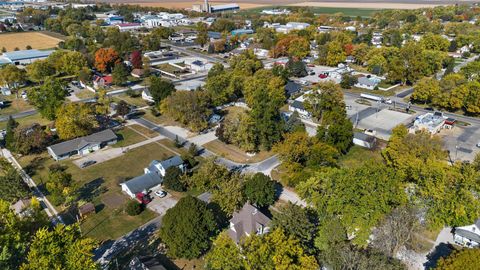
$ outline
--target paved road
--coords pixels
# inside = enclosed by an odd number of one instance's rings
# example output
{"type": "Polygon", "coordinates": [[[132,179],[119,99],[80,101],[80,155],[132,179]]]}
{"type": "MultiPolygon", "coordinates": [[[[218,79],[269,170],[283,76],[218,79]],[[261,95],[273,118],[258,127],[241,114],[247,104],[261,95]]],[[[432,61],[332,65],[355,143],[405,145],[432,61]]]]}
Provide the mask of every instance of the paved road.
{"type": "MultiPolygon", "coordinates": [[[[25,117],[36,114],[37,112],[37,110],[33,109],[31,110],[25,111],[11,115],[14,119],[22,118],[25,117]]],[[[5,115],[7,116],[0,116],[0,122],[5,121],[7,121],[10,115],[5,115]]]]}

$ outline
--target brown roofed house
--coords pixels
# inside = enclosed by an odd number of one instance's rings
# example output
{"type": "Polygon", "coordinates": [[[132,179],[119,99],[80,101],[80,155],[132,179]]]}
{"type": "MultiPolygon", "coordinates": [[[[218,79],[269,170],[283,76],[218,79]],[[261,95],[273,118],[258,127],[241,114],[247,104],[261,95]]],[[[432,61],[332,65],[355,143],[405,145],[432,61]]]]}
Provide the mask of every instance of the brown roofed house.
{"type": "Polygon", "coordinates": [[[242,238],[254,234],[261,235],[267,233],[269,230],[269,224],[272,220],[255,207],[248,203],[246,203],[240,211],[234,213],[232,218],[230,220],[230,227],[228,231],[229,236],[238,244],[242,238]]]}

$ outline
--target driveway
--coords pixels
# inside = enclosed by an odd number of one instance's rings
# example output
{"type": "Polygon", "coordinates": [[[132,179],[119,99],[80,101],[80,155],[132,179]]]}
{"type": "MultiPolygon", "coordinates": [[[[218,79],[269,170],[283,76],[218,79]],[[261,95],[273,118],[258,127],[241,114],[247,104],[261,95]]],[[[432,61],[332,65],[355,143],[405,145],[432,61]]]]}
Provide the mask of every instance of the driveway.
{"type": "Polygon", "coordinates": [[[198,135],[190,138],[189,139],[190,142],[195,144],[199,146],[201,146],[218,138],[216,137],[215,132],[216,131],[212,131],[205,134],[198,135]]]}
{"type": "Polygon", "coordinates": [[[157,213],[162,216],[166,213],[167,210],[175,206],[178,201],[178,200],[168,193],[166,197],[160,198],[154,194],[155,191],[162,188],[154,188],[152,189],[152,193],[151,195],[153,200],[147,205],[147,208],[157,213]]]}

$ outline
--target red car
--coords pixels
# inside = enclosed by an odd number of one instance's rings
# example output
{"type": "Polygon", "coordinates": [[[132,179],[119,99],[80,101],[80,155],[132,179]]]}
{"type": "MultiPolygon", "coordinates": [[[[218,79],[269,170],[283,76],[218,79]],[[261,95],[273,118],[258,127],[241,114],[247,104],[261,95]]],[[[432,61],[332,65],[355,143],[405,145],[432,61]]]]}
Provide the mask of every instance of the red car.
{"type": "Polygon", "coordinates": [[[136,194],[136,198],[139,203],[146,205],[151,202],[151,199],[149,195],[147,194],[145,194],[141,192],[140,192],[136,194]]]}
{"type": "Polygon", "coordinates": [[[318,77],[321,79],[326,79],[328,76],[328,74],[322,73],[324,74],[320,74],[318,77]]]}

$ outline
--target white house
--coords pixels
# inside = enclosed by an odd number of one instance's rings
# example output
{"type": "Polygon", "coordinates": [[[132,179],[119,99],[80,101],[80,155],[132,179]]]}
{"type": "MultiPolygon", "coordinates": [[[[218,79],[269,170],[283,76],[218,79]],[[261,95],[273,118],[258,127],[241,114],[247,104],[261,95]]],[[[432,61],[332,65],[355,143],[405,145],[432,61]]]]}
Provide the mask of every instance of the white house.
{"type": "Polygon", "coordinates": [[[374,90],[378,85],[381,81],[381,79],[374,77],[364,77],[366,76],[358,78],[358,82],[354,85],[356,87],[370,90],[374,90]]]}
{"type": "Polygon", "coordinates": [[[142,99],[152,103],[154,103],[154,100],[151,94],[148,89],[144,89],[142,92],[142,99]]]}
{"type": "Polygon", "coordinates": [[[205,62],[199,59],[193,58],[188,58],[184,60],[184,62],[185,66],[189,68],[192,71],[197,73],[200,72],[208,72],[213,66],[212,64],[205,62]]]}
{"type": "Polygon", "coordinates": [[[295,100],[293,102],[289,104],[289,111],[294,112],[298,112],[301,117],[304,118],[310,118],[311,116],[310,112],[309,112],[305,109],[303,101],[295,100]]]}
{"type": "Polygon", "coordinates": [[[120,184],[122,191],[132,198],[135,198],[136,194],[140,192],[147,192],[152,188],[156,186],[161,185],[167,169],[175,166],[179,168],[183,172],[185,172],[185,167],[182,159],[178,155],[171,158],[163,161],[153,160],[148,167],[144,169],[144,174],[136,177],[125,182],[120,184]]]}
{"type": "Polygon", "coordinates": [[[479,217],[474,224],[455,228],[454,231],[453,235],[455,243],[459,244],[459,245],[472,248],[475,247],[479,247],[480,245],[480,219],[479,217]]]}
{"type": "Polygon", "coordinates": [[[376,138],[367,134],[359,132],[356,132],[354,133],[353,142],[356,146],[357,145],[370,149],[374,148],[376,144],[376,138]]]}

